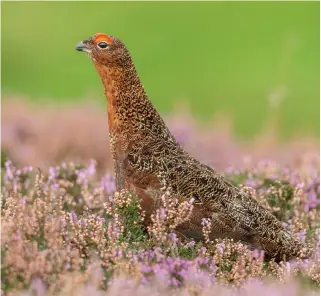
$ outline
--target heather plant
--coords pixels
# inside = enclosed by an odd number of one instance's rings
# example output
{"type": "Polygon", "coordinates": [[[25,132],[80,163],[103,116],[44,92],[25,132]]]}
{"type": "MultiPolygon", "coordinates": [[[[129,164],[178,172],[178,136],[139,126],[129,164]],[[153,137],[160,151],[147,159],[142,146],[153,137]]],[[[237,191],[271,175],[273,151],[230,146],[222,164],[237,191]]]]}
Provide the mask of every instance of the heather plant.
{"type": "Polygon", "coordinates": [[[291,233],[303,241],[307,247],[303,252],[310,255],[307,259],[296,259],[277,263],[273,260],[266,260],[263,252],[229,239],[211,241],[209,237],[210,223],[207,219],[202,220],[204,240],[200,241],[189,240],[175,231],[176,226],[187,221],[193,208],[193,200],[180,201],[169,195],[156,196],[157,205],[150,217],[141,210],[138,197],[127,191],[115,192],[115,184],[111,169],[107,130],[104,112],[82,105],[57,111],[53,108],[36,109],[8,99],[4,106],[2,133],[1,178],[2,183],[1,224],[1,292],[6,295],[129,295],[259,295],[316,295],[320,282],[320,213],[319,147],[315,140],[300,137],[286,143],[277,143],[275,136],[267,137],[266,133],[248,143],[236,141],[230,128],[230,122],[224,119],[201,130],[188,113],[175,113],[166,119],[173,133],[181,144],[193,155],[222,172],[230,182],[251,194],[260,204],[271,211],[291,233]]]}
{"type": "Polygon", "coordinates": [[[230,167],[226,172],[226,177],[251,194],[281,220],[285,227],[306,243],[311,255],[308,259],[297,259],[278,263],[264,259],[264,253],[229,239],[210,241],[208,234],[211,225],[207,219],[203,220],[203,242],[197,242],[183,237],[174,231],[176,226],[187,220],[193,207],[193,200],[181,202],[166,195],[160,197],[158,206],[150,218],[150,225],[146,227],[146,215],[142,212],[138,198],[127,191],[115,192],[114,178],[108,174],[97,174],[97,162],[92,160],[85,165],[67,162],[41,170],[28,166],[19,168],[7,159],[2,170],[2,191],[1,218],[2,292],[8,295],[80,295],[84,294],[99,295],[107,292],[111,295],[127,294],[140,295],[150,294],[203,295],[218,293],[225,295],[256,295],[265,291],[278,295],[285,290],[290,295],[313,295],[319,287],[319,199],[320,189],[318,164],[306,159],[296,166],[284,169],[272,162],[259,162],[255,168],[234,169],[230,167]]]}

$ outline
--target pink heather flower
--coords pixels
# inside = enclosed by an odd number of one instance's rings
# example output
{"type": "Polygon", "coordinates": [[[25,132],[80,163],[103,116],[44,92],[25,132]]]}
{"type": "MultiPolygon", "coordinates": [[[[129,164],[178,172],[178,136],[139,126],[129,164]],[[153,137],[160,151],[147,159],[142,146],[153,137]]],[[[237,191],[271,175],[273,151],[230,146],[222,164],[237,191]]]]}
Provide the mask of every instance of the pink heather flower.
{"type": "Polygon", "coordinates": [[[151,266],[143,264],[143,265],[140,266],[140,271],[143,273],[151,273],[153,270],[151,266]]]}
{"type": "Polygon", "coordinates": [[[188,242],[184,247],[185,249],[194,247],[195,245],[195,241],[190,241],[192,242],[188,242]]]}
{"type": "Polygon", "coordinates": [[[176,233],[171,233],[170,232],[169,237],[173,242],[176,242],[177,241],[177,237],[176,233]]]}
{"type": "Polygon", "coordinates": [[[6,173],[7,178],[10,180],[12,180],[14,177],[12,169],[12,162],[9,160],[8,159],[5,163],[6,173]]]}
{"type": "Polygon", "coordinates": [[[290,262],[287,262],[285,263],[287,272],[290,273],[291,269],[291,265],[290,262]]]}
{"type": "Polygon", "coordinates": [[[179,287],[183,284],[174,277],[170,279],[169,280],[169,284],[174,286],[175,287],[179,287]]]}
{"type": "Polygon", "coordinates": [[[204,255],[206,253],[207,249],[206,247],[200,247],[202,248],[198,249],[198,253],[204,255]]]}
{"type": "Polygon", "coordinates": [[[213,273],[216,273],[214,272],[218,269],[217,268],[215,260],[212,260],[209,266],[209,271],[213,273]]]}
{"type": "Polygon", "coordinates": [[[13,181],[13,185],[12,185],[14,193],[15,192],[17,192],[18,188],[17,182],[15,181],[13,181]]]}
{"type": "Polygon", "coordinates": [[[133,255],[133,256],[132,260],[134,265],[136,265],[138,263],[138,259],[137,255],[133,255]]]}
{"type": "Polygon", "coordinates": [[[209,222],[207,218],[202,218],[201,225],[204,226],[208,225],[209,222]]]}
{"type": "Polygon", "coordinates": [[[306,237],[306,230],[301,230],[303,231],[299,232],[298,237],[299,235],[299,239],[302,241],[305,241],[306,237]]]}
{"type": "Polygon", "coordinates": [[[30,172],[29,170],[29,166],[26,167],[25,166],[22,170],[24,174],[26,174],[30,172]]]}
{"type": "Polygon", "coordinates": [[[142,275],[140,280],[142,280],[140,281],[144,284],[148,284],[150,280],[146,277],[147,276],[142,275]]]}
{"type": "Polygon", "coordinates": [[[166,213],[164,208],[160,208],[158,212],[159,214],[159,216],[163,221],[166,217],[166,213]]]}
{"type": "Polygon", "coordinates": [[[220,254],[223,254],[224,250],[224,244],[223,243],[219,243],[218,245],[217,243],[217,249],[220,254]]]}
{"type": "Polygon", "coordinates": [[[252,179],[249,179],[245,181],[244,184],[244,185],[252,188],[256,188],[258,184],[256,183],[258,182],[252,179]]]}
{"type": "Polygon", "coordinates": [[[96,173],[96,168],[97,164],[96,160],[92,159],[91,158],[90,163],[87,169],[88,175],[92,176],[93,175],[96,173]]]}
{"type": "Polygon", "coordinates": [[[119,257],[119,258],[123,257],[123,250],[120,248],[119,248],[117,253],[117,257],[119,257]]]}
{"type": "Polygon", "coordinates": [[[49,171],[48,179],[51,181],[55,180],[58,176],[58,172],[59,173],[58,169],[54,167],[49,167],[48,173],[49,171]]]}
{"type": "Polygon", "coordinates": [[[69,217],[70,223],[74,223],[72,222],[77,223],[78,221],[77,216],[74,212],[70,212],[72,213],[69,213],[69,217]]]}
{"type": "Polygon", "coordinates": [[[116,190],[114,177],[113,176],[109,174],[105,174],[101,180],[100,182],[100,186],[104,189],[107,194],[111,194],[115,192],[116,190]]]}
{"type": "Polygon", "coordinates": [[[207,265],[209,262],[209,258],[205,257],[206,258],[202,257],[198,257],[197,260],[197,262],[200,268],[202,265],[207,265]]]}
{"type": "Polygon", "coordinates": [[[76,170],[75,172],[77,176],[77,183],[81,185],[85,185],[88,184],[88,181],[86,173],[82,170],[76,170]]]}
{"type": "Polygon", "coordinates": [[[103,224],[105,222],[105,218],[99,216],[97,217],[97,221],[99,224],[103,224]]]}
{"type": "Polygon", "coordinates": [[[50,188],[55,192],[57,192],[59,189],[59,184],[57,183],[55,183],[51,185],[50,188]]]}
{"type": "Polygon", "coordinates": [[[233,167],[229,167],[225,169],[225,173],[227,174],[231,174],[235,173],[235,169],[233,167]]]}
{"type": "Polygon", "coordinates": [[[318,199],[315,191],[313,190],[311,190],[308,194],[308,196],[309,200],[308,198],[309,209],[311,209],[317,207],[319,203],[319,199],[318,199]]]}
{"type": "Polygon", "coordinates": [[[36,295],[44,295],[46,291],[46,289],[45,285],[41,279],[37,278],[32,282],[31,287],[34,291],[35,289],[36,295]]]}

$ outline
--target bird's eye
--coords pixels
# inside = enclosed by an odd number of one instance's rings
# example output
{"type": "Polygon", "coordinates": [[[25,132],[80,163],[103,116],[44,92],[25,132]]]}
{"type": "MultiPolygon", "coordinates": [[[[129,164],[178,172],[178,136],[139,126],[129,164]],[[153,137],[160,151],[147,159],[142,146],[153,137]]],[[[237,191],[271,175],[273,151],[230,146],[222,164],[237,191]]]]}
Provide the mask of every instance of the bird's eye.
{"type": "Polygon", "coordinates": [[[100,42],[97,44],[99,48],[103,49],[107,48],[108,44],[107,43],[102,41],[103,42],[100,42]]]}

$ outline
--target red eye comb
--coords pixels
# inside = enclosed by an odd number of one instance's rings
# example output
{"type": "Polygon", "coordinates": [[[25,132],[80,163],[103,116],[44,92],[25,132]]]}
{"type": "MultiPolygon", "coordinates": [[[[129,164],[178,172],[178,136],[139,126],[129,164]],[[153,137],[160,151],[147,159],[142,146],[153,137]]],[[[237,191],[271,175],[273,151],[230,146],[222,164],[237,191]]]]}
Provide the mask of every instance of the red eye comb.
{"type": "Polygon", "coordinates": [[[108,43],[109,44],[111,44],[113,41],[112,37],[109,36],[103,33],[96,33],[93,38],[95,43],[100,43],[98,42],[104,41],[108,43]]]}

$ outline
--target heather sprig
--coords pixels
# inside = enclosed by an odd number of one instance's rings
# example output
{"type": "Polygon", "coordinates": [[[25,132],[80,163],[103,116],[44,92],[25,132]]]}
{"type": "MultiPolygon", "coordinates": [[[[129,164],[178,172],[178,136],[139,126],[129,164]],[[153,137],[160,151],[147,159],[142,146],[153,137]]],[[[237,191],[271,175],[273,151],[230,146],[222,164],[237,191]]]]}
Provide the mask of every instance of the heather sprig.
{"type": "Polygon", "coordinates": [[[108,174],[99,174],[96,169],[96,161],[91,161],[85,166],[70,162],[40,170],[29,166],[19,169],[8,159],[4,165],[1,216],[2,291],[9,295],[17,295],[24,290],[37,295],[67,294],[71,291],[79,291],[79,295],[90,289],[91,293],[98,295],[106,288],[113,296],[116,290],[125,291],[130,290],[133,295],[150,293],[163,295],[173,293],[185,295],[208,295],[214,291],[230,295],[233,286],[240,295],[250,287],[271,291],[276,283],[281,290],[291,286],[294,292],[290,295],[307,295],[319,287],[320,262],[319,243],[319,183],[316,170],[307,170],[300,165],[295,172],[291,169],[283,169],[275,165],[258,165],[252,172],[248,169],[228,170],[227,177],[234,180],[236,185],[245,190],[276,215],[286,228],[307,244],[312,251],[311,258],[278,263],[264,260],[264,253],[229,239],[210,241],[208,234],[210,227],[208,219],[203,221],[204,242],[198,242],[181,237],[174,228],[187,221],[193,207],[193,200],[183,202],[165,195],[160,196],[149,226],[145,227],[146,218],[141,209],[138,197],[127,191],[115,192],[114,179],[108,174]],[[296,280],[300,285],[292,283],[296,280]]]}

